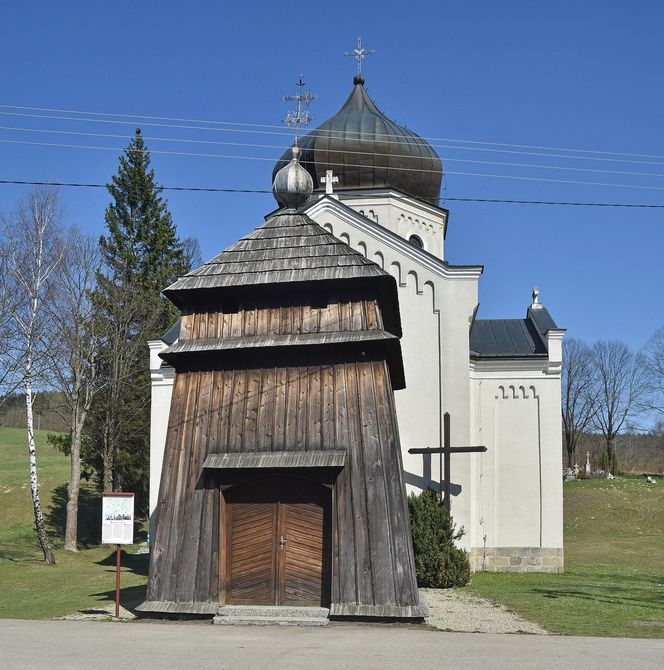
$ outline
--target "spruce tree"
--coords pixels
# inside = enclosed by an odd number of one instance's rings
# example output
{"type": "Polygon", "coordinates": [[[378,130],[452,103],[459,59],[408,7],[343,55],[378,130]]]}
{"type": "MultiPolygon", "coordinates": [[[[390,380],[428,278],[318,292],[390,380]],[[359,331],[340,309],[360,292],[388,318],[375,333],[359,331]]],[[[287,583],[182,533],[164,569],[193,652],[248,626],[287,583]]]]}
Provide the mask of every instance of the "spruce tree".
{"type": "Polygon", "coordinates": [[[190,269],[184,245],[178,238],[172,218],[150,165],[150,155],[139,128],[120,158],[118,172],[107,186],[112,199],[105,212],[106,234],[99,239],[104,266],[93,297],[99,308],[103,346],[99,362],[102,388],[98,395],[91,421],[91,435],[96,446],[100,482],[105,490],[120,489],[136,491],[138,509],[146,510],[149,469],[149,407],[150,391],[147,340],[161,335],[177,317],[177,311],[160,294],[161,290],[190,269]]]}

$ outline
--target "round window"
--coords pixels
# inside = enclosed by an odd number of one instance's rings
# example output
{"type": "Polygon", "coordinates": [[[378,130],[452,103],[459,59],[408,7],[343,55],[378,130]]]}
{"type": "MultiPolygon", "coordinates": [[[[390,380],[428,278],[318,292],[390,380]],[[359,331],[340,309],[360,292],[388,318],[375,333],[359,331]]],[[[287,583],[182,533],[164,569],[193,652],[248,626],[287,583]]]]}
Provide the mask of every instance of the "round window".
{"type": "Polygon", "coordinates": [[[412,245],[421,249],[425,248],[424,247],[423,242],[419,236],[415,235],[411,235],[409,239],[409,241],[412,245]]]}

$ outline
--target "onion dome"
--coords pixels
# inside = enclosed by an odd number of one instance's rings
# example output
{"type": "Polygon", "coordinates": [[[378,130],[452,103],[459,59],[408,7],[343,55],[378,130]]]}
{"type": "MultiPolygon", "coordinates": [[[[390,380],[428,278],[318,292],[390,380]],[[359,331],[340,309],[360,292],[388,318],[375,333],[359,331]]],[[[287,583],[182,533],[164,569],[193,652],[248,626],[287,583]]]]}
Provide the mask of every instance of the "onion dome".
{"type": "MultiPolygon", "coordinates": [[[[383,188],[392,188],[418,199],[437,202],[439,195],[442,177],[442,162],[430,144],[413,132],[388,119],[377,107],[364,88],[364,77],[358,74],[354,79],[354,89],[341,109],[332,117],[300,140],[299,145],[302,151],[300,162],[311,176],[316,190],[322,189],[321,178],[326,176],[326,170],[332,170],[339,179],[339,183],[335,185],[335,190],[349,190],[383,188]]],[[[278,161],[273,172],[273,178],[286,165],[290,157],[289,149],[278,161]]]]}
{"type": "Polygon", "coordinates": [[[312,194],[313,188],[312,176],[299,164],[298,160],[300,153],[300,148],[296,145],[291,148],[292,156],[291,160],[284,166],[275,173],[273,181],[273,194],[278,203],[283,207],[290,209],[295,209],[306,202],[312,194]]]}

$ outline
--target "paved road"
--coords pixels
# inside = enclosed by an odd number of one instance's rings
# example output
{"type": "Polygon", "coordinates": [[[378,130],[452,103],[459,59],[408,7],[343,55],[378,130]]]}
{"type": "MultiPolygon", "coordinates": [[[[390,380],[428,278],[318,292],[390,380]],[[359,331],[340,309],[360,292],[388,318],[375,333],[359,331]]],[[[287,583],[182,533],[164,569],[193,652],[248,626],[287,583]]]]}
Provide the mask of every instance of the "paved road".
{"type": "Polygon", "coordinates": [[[204,670],[208,668],[223,669],[327,669],[404,668],[408,670],[444,668],[489,670],[493,668],[528,669],[544,667],[548,670],[598,668],[605,670],[631,668],[642,670],[664,667],[664,640],[648,640],[450,633],[405,627],[334,624],[324,628],[256,627],[230,627],[196,623],[164,623],[148,622],[126,623],[83,621],[34,621],[4,620],[0,623],[0,665],[3,669],[76,670],[99,668],[126,670],[169,668],[204,670]]]}

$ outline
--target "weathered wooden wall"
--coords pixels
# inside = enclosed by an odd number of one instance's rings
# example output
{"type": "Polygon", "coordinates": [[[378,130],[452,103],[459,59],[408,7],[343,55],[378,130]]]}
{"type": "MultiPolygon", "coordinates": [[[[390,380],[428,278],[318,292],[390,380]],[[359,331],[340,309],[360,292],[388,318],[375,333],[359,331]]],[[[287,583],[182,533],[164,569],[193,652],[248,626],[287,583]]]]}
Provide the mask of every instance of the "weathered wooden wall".
{"type": "MultiPolygon", "coordinates": [[[[332,603],[339,615],[358,608],[382,607],[393,615],[406,615],[418,602],[394,400],[388,367],[383,357],[367,356],[360,350],[340,353],[330,346],[321,348],[317,363],[300,364],[298,348],[276,354],[270,367],[181,371],[176,374],[160,491],[160,513],[154,540],[148,589],[148,601],[188,602],[217,601],[219,593],[219,480],[203,471],[203,463],[209,454],[242,452],[348,450],[347,462],[336,480],[332,524],[332,603]]],[[[227,312],[203,312],[184,316],[182,338],[229,337],[338,330],[368,330],[381,328],[381,315],[374,298],[332,301],[321,307],[294,305],[245,308],[227,312]]]]}
{"type": "Polygon", "coordinates": [[[325,301],[317,303],[309,295],[309,304],[302,304],[302,295],[297,300],[291,297],[288,301],[281,297],[242,304],[241,310],[236,302],[232,310],[222,306],[218,309],[183,314],[180,339],[217,338],[305,333],[341,332],[383,329],[383,320],[375,297],[368,298],[356,292],[343,295],[329,295],[325,301]]]}

